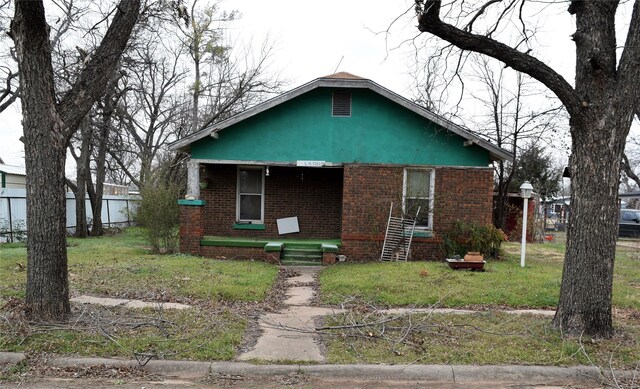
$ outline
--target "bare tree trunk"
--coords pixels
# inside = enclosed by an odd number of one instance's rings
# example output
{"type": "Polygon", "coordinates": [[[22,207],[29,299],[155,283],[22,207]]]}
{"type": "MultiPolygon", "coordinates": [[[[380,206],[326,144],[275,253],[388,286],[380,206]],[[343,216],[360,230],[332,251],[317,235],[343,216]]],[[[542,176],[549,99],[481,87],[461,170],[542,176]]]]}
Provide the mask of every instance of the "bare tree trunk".
{"type": "Polygon", "coordinates": [[[89,173],[90,149],[92,133],[90,126],[86,118],[81,126],[81,149],[79,157],[76,161],[76,190],[74,191],[76,215],[76,223],[75,236],[81,238],[86,238],[88,229],[87,220],[86,203],[85,201],[87,185],[87,180],[89,173]]]}
{"type": "Polygon", "coordinates": [[[66,255],[66,220],[64,183],[66,147],[66,140],[62,133],[63,124],[55,108],[53,69],[51,63],[51,49],[47,32],[44,8],[41,3],[29,1],[16,2],[16,12],[11,27],[18,55],[21,75],[20,81],[26,88],[21,100],[23,112],[29,112],[23,118],[27,182],[26,191],[28,240],[27,245],[27,280],[26,303],[30,311],[42,319],[62,318],[70,311],[66,255]],[[47,260],[33,260],[40,257],[47,260]]]}
{"type": "Polygon", "coordinates": [[[566,251],[558,309],[553,323],[569,333],[584,333],[606,337],[612,336],[614,331],[611,312],[612,306],[612,286],[619,214],[618,193],[620,165],[625,136],[615,139],[603,135],[605,128],[624,128],[619,119],[603,113],[600,120],[602,128],[596,128],[598,121],[588,123],[593,128],[585,129],[574,126],[573,131],[578,135],[574,137],[573,150],[570,161],[571,177],[571,201],[572,211],[569,216],[566,251]]]}
{"type": "Polygon", "coordinates": [[[43,2],[34,0],[15,0],[15,18],[11,21],[10,35],[14,41],[19,64],[27,180],[27,226],[28,230],[26,304],[29,317],[41,320],[63,320],[70,311],[66,243],[65,165],[66,151],[69,140],[93,104],[101,94],[124,48],[138,16],[140,4],[138,0],[122,0],[101,44],[81,72],[76,83],[57,104],[55,94],[50,41],[43,2]]]}
{"type": "Polygon", "coordinates": [[[95,161],[96,163],[96,178],[94,195],[95,197],[95,204],[93,208],[93,217],[94,223],[92,231],[92,236],[102,236],[104,232],[102,218],[102,207],[104,188],[104,184],[106,172],[106,153],[111,116],[111,114],[103,114],[102,123],[101,123],[98,149],[95,161]]]}
{"type": "Polygon", "coordinates": [[[506,213],[508,194],[508,190],[511,179],[511,175],[507,178],[507,174],[504,161],[498,161],[498,178],[497,193],[496,204],[494,212],[494,226],[504,230],[506,219],[506,213]]]}
{"type": "Polygon", "coordinates": [[[199,105],[199,99],[201,92],[201,85],[200,62],[200,57],[199,53],[193,55],[195,70],[195,77],[194,88],[192,98],[192,111],[191,115],[192,125],[191,132],[194,133],[197,131],[198,127],[199,105]]]}

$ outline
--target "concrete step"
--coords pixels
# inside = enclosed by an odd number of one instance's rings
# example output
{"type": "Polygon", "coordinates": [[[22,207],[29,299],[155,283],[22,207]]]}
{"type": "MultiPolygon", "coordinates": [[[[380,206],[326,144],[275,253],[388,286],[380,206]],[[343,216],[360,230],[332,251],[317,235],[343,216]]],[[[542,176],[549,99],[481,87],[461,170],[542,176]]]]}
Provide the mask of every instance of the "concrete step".
{"type": "Polygon", "coordinates": [[[321,265],[323,256],[322,252],[318,249],[301,249],[297,248],[293,249],[286,247],[283,249],[282,263],[289,265],[289,266],[298,265],[302,266],[307,265],[321,265]]]}
{"type": "Polygon", "coordinates": [[[322,260],[322,253],[308,253],[304,254],[296,253],[289,253],[285,252],[282,257],[284,259],[289,259],[310,260],[322,260]]]}
{"type": "Polygon", "coordinates": [[[287,247],[285,246],[283,250],[284,253],[304,255],[311,254],[320,254],[321,256],[322,252],[321,249],[317,248],[318,249],[308,248],[293,248],[287,247]]]}
{"type": "Polygon", "coordinates": [[[322,259],[311,260],[307,260],[291,258],[284,258],[279,262],[283,265],[290,266],[322,266],[322,259]]]}

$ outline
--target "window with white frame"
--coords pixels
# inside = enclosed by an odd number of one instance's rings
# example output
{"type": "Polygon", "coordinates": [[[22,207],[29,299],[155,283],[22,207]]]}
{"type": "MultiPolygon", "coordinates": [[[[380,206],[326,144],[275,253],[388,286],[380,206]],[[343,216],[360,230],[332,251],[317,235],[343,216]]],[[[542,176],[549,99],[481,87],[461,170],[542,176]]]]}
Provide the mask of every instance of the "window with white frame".
{"type": "Polygon", "coordinates": [[[403,205],[403,210],[406,218],[415,218],[417,213],[416,228],[432,229],[433,209],[434,175],[433,169],[414,169],[406,168],[404,172],[403,205]]]}
{"type": "Polygon", "coordinates": [[[262,167],[238,167],[237,182],[237,206],[236,217],[238,221],[255,223],[259,224],[263,223],[264,217],[264,171],[262,167]]]}

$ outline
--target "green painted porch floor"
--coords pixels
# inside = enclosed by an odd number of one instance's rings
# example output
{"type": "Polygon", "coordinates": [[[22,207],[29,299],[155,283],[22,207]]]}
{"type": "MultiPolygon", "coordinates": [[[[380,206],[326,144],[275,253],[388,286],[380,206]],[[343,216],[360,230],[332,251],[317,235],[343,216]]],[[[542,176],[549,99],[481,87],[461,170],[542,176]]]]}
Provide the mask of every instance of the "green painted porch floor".
{"type": "Polygon", "coordinates": [[[201,239],[200,244],[202,246],[239,247],[243,247],[264,248],[267,243],[274,242],[279,242],[284,244],[283,255],[281,259],[282,264],[291,266],[296,265],[322,265],[322,255],[321,244],[328,244],[341,246],[341,239],[322,238],[316,239],[310,238],[306,239],[290,238],[282,239],[278,237],[272,238],[251,238],[233,237],[211,236],[206,236],[201,239]]]}

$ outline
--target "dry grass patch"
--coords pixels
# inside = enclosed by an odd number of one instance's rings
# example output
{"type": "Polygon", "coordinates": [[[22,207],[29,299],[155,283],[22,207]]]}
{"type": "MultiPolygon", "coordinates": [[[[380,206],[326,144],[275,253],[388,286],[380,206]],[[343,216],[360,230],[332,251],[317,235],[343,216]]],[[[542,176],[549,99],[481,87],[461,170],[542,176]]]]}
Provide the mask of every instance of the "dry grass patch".
{"type": "Polygon", "coordinates": [[[342,315],[326,319],[326,324],[330,326],[346,326],[346,328],[327,330],[327,357],[331,363],[438,364],[465,364],[492,365],[511,364],[569,366],[594,364],[598,366],[628,369],[636,369],[640,361],[640,328],[637,317],[616,319],[617,335],[608,340],[598,340],[587,337],[566,337],[559,331],[551,327],[549,318],[538,316],[485,312],[465,315],[419,314],[401,316],[396,319],[379,323],[391,317],[376,315],[342,315]],[[353,324],[377,323],[365,326],[354,327],[353,324]]]}

